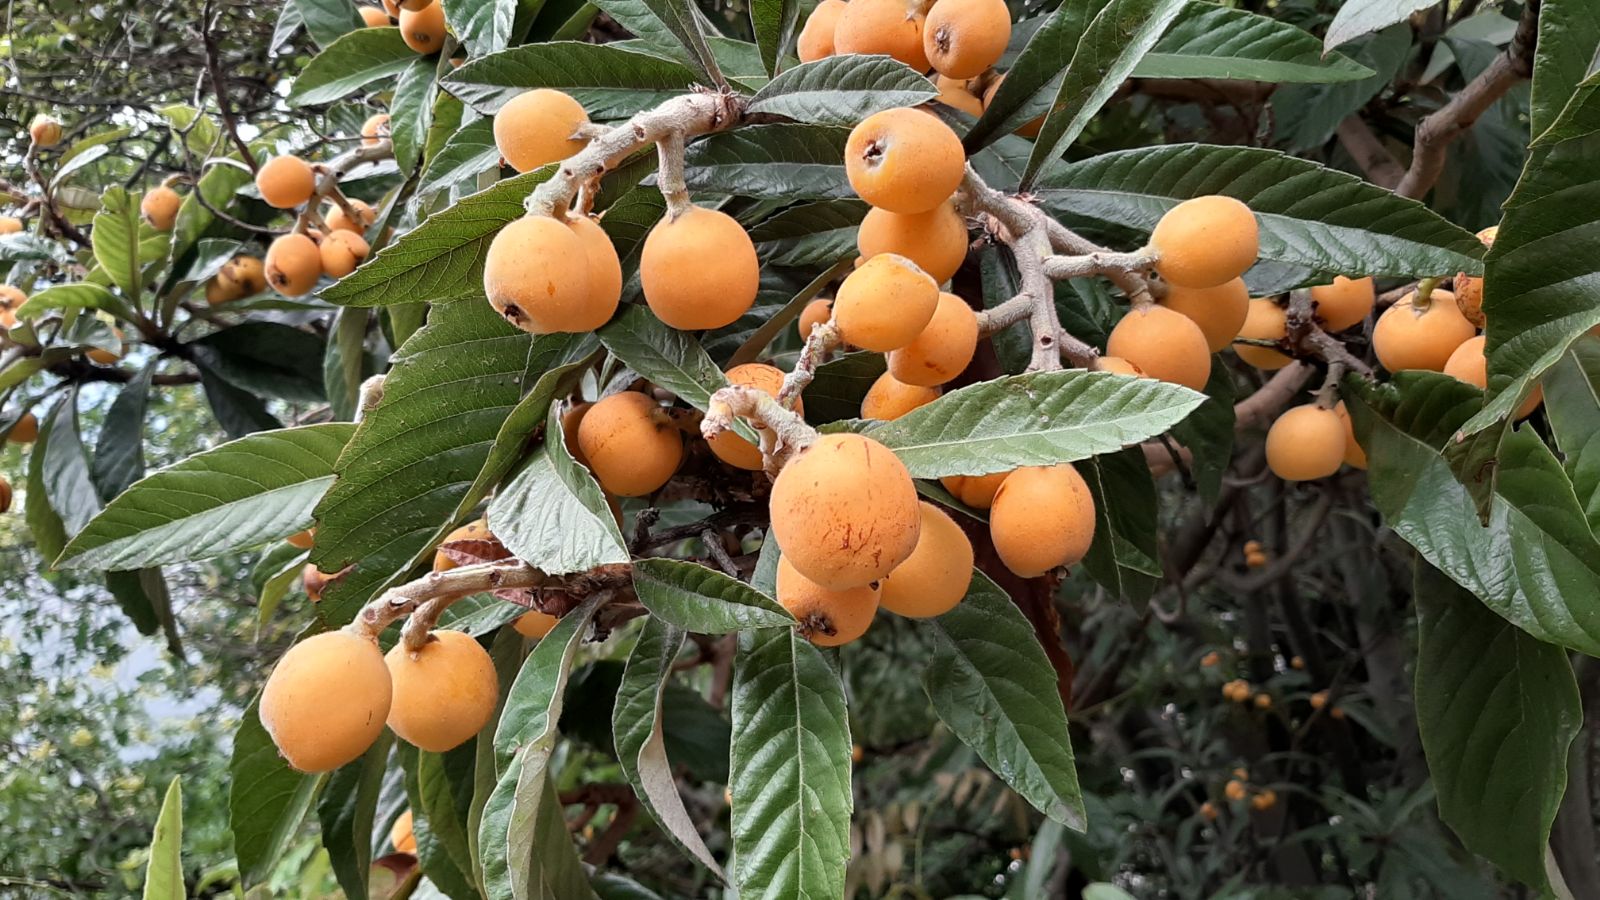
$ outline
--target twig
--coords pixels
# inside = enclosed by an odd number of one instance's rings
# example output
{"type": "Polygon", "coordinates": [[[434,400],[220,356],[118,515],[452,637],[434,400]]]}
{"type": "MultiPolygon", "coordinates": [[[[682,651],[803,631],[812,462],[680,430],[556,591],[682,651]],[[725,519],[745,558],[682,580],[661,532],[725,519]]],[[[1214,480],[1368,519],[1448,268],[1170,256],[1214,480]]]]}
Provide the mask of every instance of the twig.
{"type": "Polygon", "coordinates": [[[831,317],[827,322],[814,325],[793,368],[785,377],[777,396],[778,404],[787,410],[792,410],[805,390],[814,379],[818,367],[824,362],[831,351],[842,344],[842,336],[831,317]]]}
{"type": "Polygon", "coordinates": [[[1340,143],[1351,156],[1370,182],[1391,191],[1399,185],[1406,173],[1405,169],[1388,150],[1358,113],[1353,113],[1341,121],[1336,131],[1340,143]]]}
{"type": "Polygon", "coordinates": [[[215,24],[212,14],[212,0],[206,0],[201,17],[202,36],[207,68],[226,131],[239,150],[241,157],[253,174],[258,171],[258,165],[248,145],[239,133],[236,120],[226,90],[226,81],[221,68],[219,51],[213,31],[215,24]]]}
{"type": "Polygon", "coordinates": [[[703,436],[708,440],[733,427],[735,418],[745,418],[758,426],[765,469],[770,476],[775,476],[791,455],[811,445],[818,437],[818,433],[797,414],[781,405],[778,400],[758,389],[735,385],[720,389],[712,395],[701,428],[703,436]]]}

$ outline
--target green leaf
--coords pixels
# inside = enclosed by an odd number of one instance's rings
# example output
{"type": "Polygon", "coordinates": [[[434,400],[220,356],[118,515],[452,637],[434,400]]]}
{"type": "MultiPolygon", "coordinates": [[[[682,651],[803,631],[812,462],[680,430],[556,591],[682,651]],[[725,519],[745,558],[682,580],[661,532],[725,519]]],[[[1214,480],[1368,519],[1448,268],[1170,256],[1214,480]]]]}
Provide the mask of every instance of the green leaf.
{"type": "Polygon", "coordinates": [[[1418,609],[1419,646],[1415,679],[1417,722],[1442,820],[1458,834],[1466,848],[1491,860],[1507,874],[1541,891],[1550,891],[1545,862],[1552,826],[1567,785],[1568,748],[1583,725],[1583,706],[1566,652],[1522,633],[1427,564],[1418,561],[1413,595],[1418,609]]]}
{"type": "Polygon", "coordinates": [[[438,91],[435,75],[437,63],[432,57],[418,56],[399,75],[391,102],[391,132],[396,163],[404,176],[415,172],[421,158],[422,150],[432,118],[433,104],[438,91]]]}
{"type": "MultiPolygon", "coordinates": [[[[45,462],[52,436],[52,426],[56,417],[53,412],[42,417],[38,436],[28,456],[26,488],[24,499],[24,516],[34,546],[43,560],[53,559],[69,541],[62,520],[50,502],[46,488],[45,462]]],[[[5,423],[2,430],[9,431],[10,423],[5,423]]],[[[65,405],[68,399],[64,398],[59,405],[65,405]]]]}
{"type": "Polygon", "coordinates": [[[476,754],[475,744],[469,742],[444,754],[423,751],[410,747],[402,747],[400,753],[405,767],[407,792],[414,815],[413,826],[420,866],[439,891],[456,900],[478,900],[480,895],[471,875],[473,860],[469,851],[465,820],[466,808],[464,789],[470,782],[476,754]],[[461,785],[463,793],[458,802],[456,785],[461,785]]]}
{"type": "Polygon", "coordinates": [[[280,755],[259,719],[257,704],[253,702],[246,712],[235,735],[229,774],[229,824],[242,883],[246,887],[264,883],[271,874],[292,838],[296,835],[323,782],[323,778],[294,771],[280,755]]]}
{"type": "Polygon", "coordinates": [[[643,305],[633,304],[624,307],[612,321],[600,329],[598,335],[608,350],[640,375],[664,388],[697,409],[706,411],[712,393],[728,384],[725,376],[701,347],[694,334],[670,328],[658,319],[643,305]]]}
{"type": "Polygon", "coordinates": [[[1087,26],[1063,75],[1051,108],[1023,172],[1022,185],[1026,191],[1049,163],[1059,160],[1165,30],[1184,8],[1184,0],[1110,0],[1087,26]]]}
{"type": "Polygon", "coordinates": [[[342,421],[353,420],[357,410],[361,385],[367,370],[365,342],[372,311],[361,307],[347,307],[336,311],[322,362],[322,387],[334,419],[342,421]]]}
{"type": "Polygon", "coordinates": [[[399,303],[430,302],[483,296],[482,272],[489,245],[502,226],[526,214],[522,202],[554,169],[547,167],[500,182],[437,213],[381,250],[353,273],[320,292],[320,298],[344,306],[381,306],[399,303]]]}
{"type": "Polygon", "coordinates": [[[683,803],[665,750],[663,722],[663,697],[671,679],[672,666],[684,642],[686,633],[655,616],[647,618],[626,664],[613,709],[612,722],[615,749],[625,778],[649,811],[683,849],[720,878],[726,877],[700,836],[683,803]]]}
{"type": "Polygon", "coordinates": [[[142,897],[146,900],[184,900],[186,892],[182,861],[183,830],[181,777],[174,777],[167,791],[157,819],[149,850],[142,897]]]}
{"type": "Polygon", "coordinates": [[[543,900],[594,900],[587,873],[577,855],[548,767],[551,746],[528,747],[520,756],[525,759],[516,782],[505,841],[508,857],[513,863],[509,872],[512,898],[536,898],[543,900]]]}
{"type": "Polygon", "coordinates": [[[1201,497],[1209,503],[1214,502],[1220,491],[1223,477],[1232,461],[1235,430],[1235,389],[1230,371],[1220,356],[1213,356],[1212,371],[1206,387],[1206,400],[1191,414],[1171,429],[1171,436],[1176,443],[1190,450],[1191,460],[1190,471],[1201,497]]]}
{"type": "Polygon", "coordinates": [[[1371,69],[1337,52],[1323,56],[1321,42],[1313,35],[1289,23],[1239,9],[1191,1],[1155,46],[1139,62],[1131,76],[1138,78],[1224,78],[1279,83],[1303,82],[1326,83],[1359,80],[1374,75],[1371,69]]]}
{"type": "MultiPolygon", "coordinates": [[[[688,0],[635,0],[634,5],[641,7],[657,20],[685,51],[701,82],[714,87],[727,84],[717,59],[701,27],[703,16],[698,5],[688,0]]],[[[629,21],[612,15],[635,33],[645,37],[648,32],[636,30],[629,21]]],[[[597,3],[607,13],[612,13],[619,3],[597,3]]]]}
{"type": "Polygon", "coordinates": [[[379,79],[398,74],[419,58],[406,44],[397,27],[378,27],[374,28],[359,28],[341,36],[310,61],[295,79],[288,96],[289,103],[294,106],[326,104],[343,98],[379,79]]]}
{"type": "Polygon", "coordinates": [[[1158,562],[1157,493],[1141,448],[1133,447],[1119,452],[1097,456],[1076,465],[1094,497],[1095,525],[1093,540],[1083,564],[1091,578],[1122,599],[1141,604],[1150,598],[1164,573],[1158,562]]]}
{"type": "Polygon", "coordinates": [[[101,501],[90,474],[89,464],[79,429],[76,391],[71,391],[51,410],[49,427],[50,439],[46,445],[34,450],[43,457],[43,488],[51,506],[59,515],[66,534],[70,537],[80,534],[101,509],[101,501]]]}
{"type": "Polygon", "coordinates": [[[141,221],[139,213],[139,196],[113,185],[101,195],[101,210],[94,217],[91,235],[95,260],[130,303],[137,305],[143,288],[143,265],[162,258],[168,250],[170,235],[156,231],[141,221]]]}
{"type": "Polygon", "coordinates": [[[1571,248],[1600,240],[1600,184],[1594,177],[1594,160],[1600,152],[1600,75],[1582,84],[1564,113],[1530,148],[1528,164],[1505,208],[1505,216],[1486,262],[1483,310],[1487,321],[1488,403],[1462,428],[1465,435],[1475,434],[1512,413],[1532,386],[1576,338],[1600,323],[1600,305],[1594,288],[1600,281],[1600,259],[1593,254],[1572,252],[1571,248]]]}
{"type": "Polygon", "coordinates": [[[196,454],[140,480],[110,502],[68,545],[56,565],[68,568],[123,569],[209,558],[278,540],[310,526],[312,508],[332,483],[334,462],[354,431],[353,425],[328,423],[257,434],[196,454]]]}
{"type": "Polygon", "coordinates": [[[1005,81],[986,105],[984,112],[962,140],[970,156],[1048,110],[1050,97],[1045,92],[1058,82],[1065,66],[1072,58],[1084,33],[1093,19],[1110,0],[1064,0],[1033,33],[1006,73],[1005,81]]]}
{"type": "Polygon", "coordinates": [[[782,331],[792,326],[809,303],[829,285],[853,265],[854,256],[840,256],[833,266],[819,274],[797,292],[781,307],[765,316],[765,321],[755,328],[727,360],[728,369],[756,360],[782,331]]]}
{"type": "Polygon", "coordinates": [[[207,202],[212,208],[227,210],[238,191],[253,180],[251,170],[228,164],[213,165],[202,174],[196,188],[184,194],[173,228],[171,248],[175,259],[187,252],[216,221],[216,216],[205,206],[207,202]]]}
{"type": "Polygon", "coordinates": [[[204,362],[196,361],[206,399],[218,423],[231,438],[241,438],[260,431],[281,429],[284,425],[267,409],[264,400],[251,392],[236,386],[204,362]]]}
{"type": "Polygon", "coordinates": [[[794,627],[795,618],[773,599],[741,581],[696,563],[667,559],[643,559],[634,563],[633,572],[635,590],[641,603],[655,616],[685,631],[703,634],[725,634],[752,628],[794,627]]]}
{"type": "Polygon", "coordinates": [[[1347,116],[1358,112],[1381,92],[1387,90],[1411,54],[1413,32],[1409,24],[1399,24],[1353,42],[1347,48],[1348,55],[1375,73],[1361,80],[1314,84],[1285,84],[1273,92],[1273,109],[1278,113],[1272,128],[1277,143],[1290,152],[1299,153],[1318,151],[1335,136],[1338,126],[1347,116]]]}
{"type": "Polygon", "coordinates": [[[801,13],[802,4],[794,0],[752,0],[749,7],[752,29],[765,71],[768,75],[777,76],[784,59],[784,51],[794,42],[801,13]]]}
{"type": "Polygon", "coordinates": [[[875,381],[886,371],[886,363],[883,353],[859,352],[844,355],[818,367],[815,377],[802,395],[806,420],[814,425],[859,417],[862,399],[875,381]]]}
{"type": "Polygon", "coordinates": [[[898,60],[881,55],[843,55],[830,57],[789,69],[776,77],[755,94],[749,105],[749,113],[778,115],[803,123],[852,126],[873,113],[887,109],[920,105],[936,97],[938,92],[929,80],[898,60]]]}
{"type": "Polygon", "coordinates": [[[297,402],[314,403],[327,399],[321,370],[325,351],[324,341],[311,331],[275,322],[252,321],[214,331],[187,344],[198,362],[235,386],[256,394],[297,402]]]}
{"type": "Polygon", "coordinates": [[[1557,445],[1565,460],[1564,465],[1593,532],[1600,535],[1600,339],[1585,336],[1579,340],[1547,374],[1543,384],[1546,414],[1557,445]]]}
{"type": "Polygon", "coordinates": [[[771,266],[798,266],[828,265],[857,254],[857,229],[867,210],[866,205],[854,200],[827,200],[800,204],[777,213],[750,229],[750,235],[764,264],[771,266]]]}
{"type": "Polygon", "coordinates": [[[558,411],[551,408],[546,429],[546,440],[532,455],[522,470],[494,497],[488,512],[497,536],[512,554],[547,574],[558,575],[586,571],[600,565],[628,562],[629,556],[621,532],[594,477],[573,459],[565,446],[558,411]]]}
{"type": "Polygon", "coordinates": [[[519,46],[466,63],[441,81],[445,90],[482,112],[493,113],[514,97],[532,88],[551,88],[567,92],[583,106],[593,120],[623,119],[681,94],[697,79],[694,72],[685,65],[656,56],[601,44],[567,41],[519,46]]]}
{"type": "Polygon", "coordinates": [[[685,159],[685,179],[689,190],[759,199],[796,200],[842,199],[855,197],[845,174],[843,158],[849,128],[800,124],[767,124],[714,134],[689,146],[685,159]]]}
{"type": "Polygon", "coordinates": [[[1204,396],[1181,386],[1152,380],[1077,370],[1010,376],[961,388],[896,420],[872,427],[866,432],[895,452],[916,477],[990,473],[1025,466],[1049,465],[1114,451],[1162,433],[1202,403],[1204,396]]]}
{"type": "Polygon", "coordinates": [[[1324,50],[1329,51],[1353,39],[1382,30],[1391,25],[1405,21],[1413,12],[1433,6],[1432,0],[1348,0],[1339,8],[1324,37],[1324,50]]]}
{"type": "Polygon", "coordinates": [[[843,897],[849,849],[849,824],[853,803],[851,788],[851,743],[843,684],[833,659],[792,629],[775,628],[740,632],[731,695],[734,740],[731,751],[733,882],[741,897],[843,897]]]}
{"type": "Polygon", "coordinates": [[[15,312],[19,318],[33,318],[46,311],[60,309],[125,309],[120,300],[103,286],[89,282],[81,282],[50,287],[31,295],[15,312]]]}
{"type": "Polygon", "coordinates": [[[1107,153],[1086,161],[1059,166],[1043,176],[1037,193],[1051,211],[1148,232],[1165,212],[1184,200],[1208,194],[1226,194],[1249,204],[1260,225],[1260,258],[1303,266],[1316,271],[1403,277],[1480,271],[1483,248],[1472,235],[1423,206],[1347,174],[1272,151],[1257,148],[1186,144],[1107,153]]]}
{"type": "Polygon", "coordinates": [[[1555,122],[1581,83],[1596,71],[1596,48],[1600,43],[1600,19],[1586,0],[1543,0],[1538,12],[1538,34],[1535,50],[1529,114],[1532,136],[1538,137],[1555,122]]]}
{"type": "Polygon", "coordinates": [[[589,635],[591,621],[604,597],[593,595],[582,604],[564,615],[529,654],[509,691],[493,739],[497,759],[505,762],[521,750],[537,742],[549,740],[554,734],[561,712],[563,697],[573,658],[579,646],[589,635]]]}
{"type": "Polygon", "coordinates": [[[961,603],[945,615],[919,623],[934,637],[936,650],[923,671],[923,684],[939,718],[997,774],[1041,813],[1080,832],[1087,824],[1068,733],[1068,725],[1053,666],[1038,643],[1032,627],[1002,589],[976,570],[970,590],[961,603]]]}
{"type": "Polygon", "coordinates": [[[1485,527],[1479,524],[1476,502],[1440,455],[1456,428],[1479,403],[1479,391],[1450,377],[1433,373],[1402,372],[1390,386],[1357,388],[1350,408],[1357,435],[1367,450],[1372,498],[1388,525],[1436,568],[1479,597],[1488,607],[1537,639],[1600,656],[1600,546],[1589,527],[1569,480],[1549,449],[1529,427],[1505,433],[1485,527]]]}
{"type": "Polygon", "coordinates": [[[517,0],[440,0],[452,31],[471,49],[473,56],[480,57],[503,50],[509,45],[518,4],[517,0]]]}
{"type": "Polygon", "coordinates": [[[386,729],[364,755],[357,760],[330,773],[316,805],[322,844],[327,850],[335,876],[347,897],[366,897],[373,845],[374,820],[394,737],[386,729]]]}
{"type": "Polygon", "coordinates": [[[498,170],[501,157],[492,132],[493,118],[482,118],[452,133],[442,148],[430,159],[417,190],[417,196],[426,197],[442,191],[471,186],[478,177],[487,172],[498,170]]]}
{"type": "Polygon", "coordinates": [[[364,23],[357,13],[354,4],[338,0],[292,0],[288,5],[294,5],[311,38],[321,47],[328,47],[346,33],[361,29],[364,23]]]}
{"type": "Polygon", "coordinates": [[[141,634],[152,635],[161,627],[162,621],[146,589],[146,573],[152,573],[159,579],[159,569],[106,572],[105,577],[107,589],[117,601],[120,608],[141,634]]]}
{"type": "Polygon", "coordinates": [[[511,465],[498,438],[525,391],[550,367],[563,362],[581,337],[561,334],[534,338],[507,325],[486,302],[470,301],[433,307],[428,322],[393,355],[379,404],[367,413],[335,467],[338,478],[317,508],[318,538],[311,560],[324,571],[334,572],[355,566],[327,590],[317,612],[329,622],[346,622],[373,593],[422,563],[440,539],[477,503],[505,470],[485,473],[492,466],[511,465]]]}

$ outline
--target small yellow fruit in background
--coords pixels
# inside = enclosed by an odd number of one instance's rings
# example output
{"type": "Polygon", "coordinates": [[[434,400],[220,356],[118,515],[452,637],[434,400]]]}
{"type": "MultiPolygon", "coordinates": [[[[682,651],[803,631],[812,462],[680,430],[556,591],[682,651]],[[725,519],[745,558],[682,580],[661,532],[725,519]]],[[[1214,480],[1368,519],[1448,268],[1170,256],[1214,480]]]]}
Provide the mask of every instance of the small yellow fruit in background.
{"type": "Polygon", "coordinates": [[[392,825],[390,831],[390,844],[396,852],[415,855],[417,851],[417,845],[414,833],[414,820],[413,811],[408,808],[402,812],[392,825]]]}
{"type": "Polygon", "coordinates": [[[159,186],[145,194],[141,202],[141,217],[154,229],[165,232],[172,229],[181,204],[181,196],[169,187],[159,186]]]}
{"type": "Polygon", "coordinates": [[[1237,780],[1231,780],[1225,786],[1224,793],[1228,800],[1236,802],[1245,798],[1248,794],[1248,790],[1245,784],[1237,780]]]}
{"type": "Polygon", "coordinates": [[[1318,479],[1335,473],[1345,457],[1345,425],[1335,411],[1314,405],[1302,405],[1289,410],[1279,417],[1269,429],[1266,440],[1266,457],[1269,468],[1279,477],[1287,481],[1301,481],[1318,479]]]}
{"type": "Polygon", "coordinates": [[[304,160],[294,155],[284,155],[269,159],[256,173],[255,184],[264,202],[276,208],[285,209],[296,207],[306,202],[315,191],[315,176],[311,166],[304,160]]]}
{"type": "MultiPolygon", "coordinates": [[[[877,112],[859,123],[849,134],[845,155],[846,173],[853,190],[870,205],[901,214],[917,214],[931,210],[950,199],[965,175],[965,154],[959,137],[940,118],[920,109],[900,108],[877,112]]],[[[857,0],[849,5],[851,10],[868,3],[886,3],[900,11],[895,14],[904,17],[904,4],[897,0],[857,0]]]]}
{"type": "Polygon", "coordinates": [[[63,129],[60,121],[51,116],[44,114],[38,114],[32,121],[29,127],[30,136],[34,144],[42,148],[53,147],[61,141],[63,134],[63,129]]]}
{"type": "Polygon", "coordinates": [[[11,234],[20,233],[23,229],[23,223],[21,219],[12,216],[0,215],[0,236],[11,234]]]}
{"type": "Polygon", "coordinates": [[[493,715],[498,698],[498,678],[491,657],[474,638],[460,631],[435,631],[417,650],[409,650],[402,641],[384,657],[393,684],[394,698],[387,717],[387,725],[401,738],[424,750],[442,753],[457,747],[481,731],[493,715]]]}
{"type": "MultiPolygon", "coordinates": [[[[1485,328],[1486,321],[1482,310],[1483,292],[1483,278],[1459,273],[1451,283],[1458,307],[1465,318],[1477,328],[1485,328]]],[[[1498,232],[1498,226],[1490,226],[1477,233],[1478,240],[1486,247],[1492,247],[1498,232]]]]}
{"type": "Polygon", "coordinates": [[[529,610],[518,617],[512,624],[515,631],[524,637],[532,639],[539,639],[548,634],[560,621],[559,617],[553,616],[537,610],[529,610]]]}
{"type": "Polygon", "coordinates": [[[982,115],[984,108],[984,100],[973,92],[968,81],[964,79],[952,79],[940,74],[936,82],[939,92],[935,101],[961,111],[976,118],[982,115]]]}
{"type": "Polygon", "coordinates": [[[1099,356],[1095,364],[1095,370],[1132,377],[1149,377],[1139,367],[1128,361],[1119,357],[1111,356],[1099,356]]]}
{"type": "Polygon", "coordinates": [[[267,280],[263,259],[249,255],[239,255],[223,266],[222,273],[239,289],[241,297],[250,297],[267,289],[267,280]]]}
{"type": "Polygon", "coordinates": [[[114,337],[119,343],[118,349],[92,348],[85,353],[86,357],[92,361],[101,365],[113,365],[122,358],[124,352],[121,345],[123,334],[117,326],[113,325],[109,327],[114,337]]]}
{"type": "Polygon", "coordinates": [[[1263,812],[1272,808],[1276,803],[1276,795],[1274,791],[1270,789],[1263,789],[1262,791],[1251,798],[1251,805],[1253,809],[1259,812],[1263,812]]]}
{"type": "Polygon", "coordinates": [[[1050,466],[1019,468],[1005,478],[994,498],[989,515],[991,537],[1002,562],[1014,573],[1025,578],[1037,577],[1059,567],[1075,565],[1088,553],[1095,532],[1095,505],[1088,486],[1070,463],[1050,466]]]}
{"type": "Polygon", "coordinates": [[[1151,234],[1150,245],[1160,254],[1154,268],[1170,284],[1193,288],[1214,287],[1241,276],[1255,263],[1259,252],[1257,219],[1247,205],[1234,198],[1218,195],[1208,195],[1184,201],[1164,214],[1151,234]]]}
{"type": "Polygon", "coordinates": [[[281,754],[297,770],[308,773],[327,772],[351,762],[365,753],[381,732],[390,710],[393,691],[388,668],[376,641],[346,630],[319,633],[291,647],[277,663],[262,692],[259,707],[260,720],[281,754]]]}
{"type": "Polygon", "coordinates": [[[547,88],[538,88],[521,93],[506,103],[494,116],[493,131],[497,148],[507,163],[520,172],[528,172],[548,164],[569,158],[582,150],[587,142],[572,137],[580,127],[589,123],[588,115],[580,103],[565,92],[547,88]]]}
{"type": "Polygon", "coordinates": [[[386,27],[392,24],[390,17],[383,10],[376,7],[363,6],[358,9],[365,27],[386,27]]]}
{"type": "Polygon", "coordinates": [[[813,328],[830,320],[832,316],[832,300],[827,298],[820,298],[811,301],[805,306],[798,318],[797,327],[802,340],[808,339],[813,328]]]}
{"type": "MultiPolygon", "coordinates": [[[[1246,339],[1279,341],[1287,338],[1287,313],[1271,299],[1258,298],[1250,300],[1247,318],[1237,337],[1246,339]]],[[[1266,347],[1248,344],[1234,344],[1234,351],[1241,360],[1259,369],[1270,371],[1282,368],[1294,360],[1287,355],[1266,347]]]]}
{"type": "Polygon", "coordinates": [[[941,478],[942,485],[964,504],[977,509],[990,509],[995,496],[1010,470],[1006,470],[982,475],[958,475],[941,478]]]}
{"type": "Polygon", "coordinates": [[[1332,284],[1312,287],[1309,292],[1314,305],[1314,317],[1321,322],[1324,329],[1330,333],[1343,331],[1363,321],[1372,311],[1377,297],[1372,277],[1353,279],[1337,275],[1332,284]]]}
{"type": "Polygon", "coordinates": [[[869,628],[878,608],[880,591],[876,583],[840,589],[831,589],[821,586],[798,571],[785,555],[779,559],[776,582],[776,600],[797,619],[799,632],[814,644],[827,647],[844,645],[861,637],[869,628]]]}
{"type": "Polygon", "coordinates": [[[578,439],[583,454],[602,487],[609,493],[625,497],[645,496],[667,484],[683,459],[682,435],[666,411],[643,393],[628,391],[605,397],[588,409],[578,426],[578,439]]]}

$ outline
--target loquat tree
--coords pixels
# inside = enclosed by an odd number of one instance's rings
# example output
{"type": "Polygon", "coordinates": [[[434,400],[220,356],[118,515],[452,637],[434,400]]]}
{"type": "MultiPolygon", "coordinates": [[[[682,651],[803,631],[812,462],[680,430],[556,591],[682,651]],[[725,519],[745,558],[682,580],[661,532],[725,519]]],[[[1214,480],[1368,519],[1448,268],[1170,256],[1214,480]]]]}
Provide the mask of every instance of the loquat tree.
{"type": "MultiPolygon", "coordinates": [[[[249,557],[254,633],[276,659],[266,677],[246,666],[226,779],[232,864],[186,864],[183,790],[173,778],[138,859],[146,898],[218,891],[467,898],[989,896],[1600,896],[1589,708],[1600,699],[1600,472],[1588,451],[1600,434],[1600,23],[1589,0],[1209,4],[1195,0],[761,0],[747,4],[669,0],[291,0],[267,5],[208,0],[113,13],[116,41],[157,48],[124,98],[74,97],[98,82],[72,49],[111,36],[24,16],[10,40],[8,177],[0,183],[0,418],[30,549],[14,558],[54,583],[89,584],[181,661],[186,651],[167,580],[200,564],[249,557]],[[216,435],[147,473],[146,445],[168,425],[152,404],[199,389],[216,435]]],[[[27,863],[29,889],[103,890],[100,874],[27,863]]]]}

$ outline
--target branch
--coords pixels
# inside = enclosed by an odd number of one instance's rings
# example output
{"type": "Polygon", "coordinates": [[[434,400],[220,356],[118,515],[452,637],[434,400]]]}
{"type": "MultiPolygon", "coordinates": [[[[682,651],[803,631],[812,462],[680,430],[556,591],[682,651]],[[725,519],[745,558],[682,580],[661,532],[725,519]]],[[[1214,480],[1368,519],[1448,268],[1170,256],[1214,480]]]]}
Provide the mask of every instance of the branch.
{"type": "Polygon", "coordinates": [[[1443,169],[1448,145],[1473,125],[1480,116],[1516,84],[1531,75],[1533,53],[1537,37],[1537,22],[1540,0],[1526,0],[1514,37],[1505,50],[1482,72],[1438,110],[1424,118],[1417,128],[1413,156],[1410,167],[1395,189],[1397,195],[1420,200],[1434,185],[1443,169]]]}
{"type": "Polygon", "coordinates": [[[1336,132],[1339,142],[1351,156],[1370,182],[1391,191],[1395,190],[1407,172],[1389,151],[1359,114],[1353,113],[1341,121],[1336,132]]]}
{"type": "Polygon", "coordinates": [[[238,149],[243,160],[253,173],[258,172],[258,165],[247,144],[239,133],[235,116],[226,92],[226,81],[221,68],[219,51],[213,30],[216,23],[211,14],[212,0],[206,0],[201,17],[202,36],[207,70],[218,102],[219,112],[227,132],[238,149]]]}
{"type": "MultiPolygon", "coordinates": [[[[720,389],[713,394],[701,424],[702,435],[708,440],[733,427],[735,417],[751,421],[759,433],[765,469],[773,478],[791,455],[806,448],[816,441],[818,433],[797,414],[763,391],[745,386],[734,385],[720,389]]],[[[813,336],[825,330],[820,327],[813,330],[813,336]]]]}

